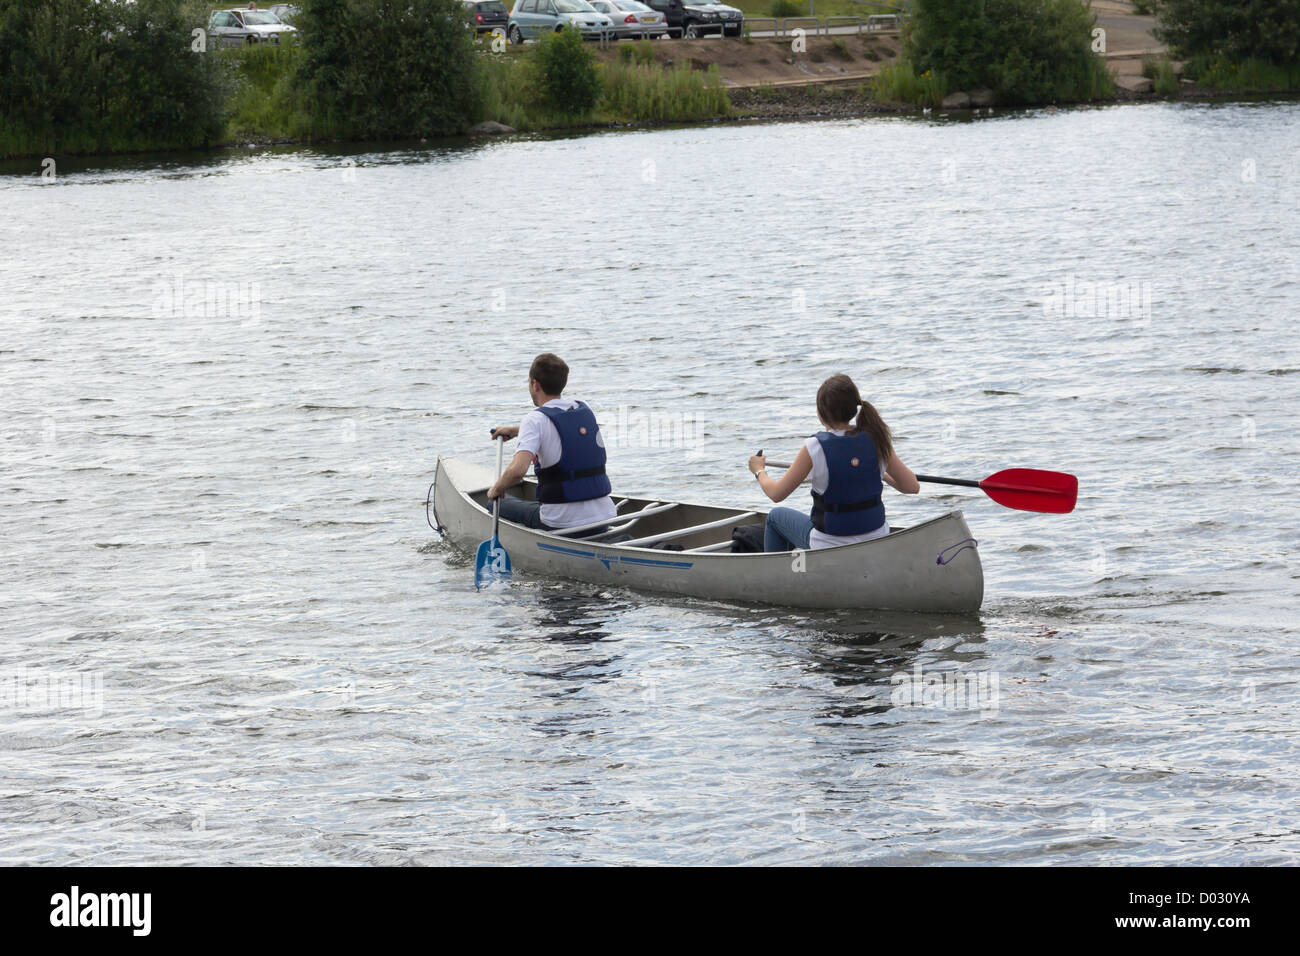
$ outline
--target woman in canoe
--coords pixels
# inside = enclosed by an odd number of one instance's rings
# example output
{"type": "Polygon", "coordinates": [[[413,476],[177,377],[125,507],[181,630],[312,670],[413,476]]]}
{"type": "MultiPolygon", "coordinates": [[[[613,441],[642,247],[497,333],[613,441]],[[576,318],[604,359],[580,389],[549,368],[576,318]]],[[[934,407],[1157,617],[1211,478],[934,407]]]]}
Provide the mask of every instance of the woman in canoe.
{"type": "Polygon", "coordinates": [[[824,381],[817,392],[817,412],[825,430],[807,439],[788,471],[778,480],[765,474],[765,455],[751,456],[748,466],[771,501],[782,502],[811,474],[812,500],[811,514],[788,507],[774,508],[767,517],[764,538],[765,552],[825,548],[871,540],[888,534],[889,528],[881,498],[884,481],[903,494],[917,494],[920,486],[913,472],[901,461],[893,447],[891,431],[872,404],[862,399],[854,382],[847,375],[837,374],[824,381]]]}

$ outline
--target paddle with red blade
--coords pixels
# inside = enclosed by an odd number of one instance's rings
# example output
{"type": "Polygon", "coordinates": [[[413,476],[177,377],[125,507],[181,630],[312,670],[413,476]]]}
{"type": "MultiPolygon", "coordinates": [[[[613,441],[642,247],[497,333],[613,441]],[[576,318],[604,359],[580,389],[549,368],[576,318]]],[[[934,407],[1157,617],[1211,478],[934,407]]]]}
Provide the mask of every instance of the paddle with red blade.
{"type": "MultiPolygon", "coordinates": [[[[917,481],[980,488],[997,503],[1010,508],[1043,513],[1071,513],[1076,505],[1078,484],[1076,476],[1065,473],[1035,469],[1013,468],[1000,471],[980,481],[916,474],[917,481]]],[[[790,468],[789,462],[768,461],[768,465],[781,468],[790,468]]]]}
{"type": "Polygon", "coordinates": [[[994,501],[1009,508],[1042,513],[1070,513],[1076,505],[1078,484],[1076,476],[1065,473],[1025,468],[1012,468],[1000,471],[980,481],[921,475],[916,475],[918,481],[980,488],[994,501]]]}

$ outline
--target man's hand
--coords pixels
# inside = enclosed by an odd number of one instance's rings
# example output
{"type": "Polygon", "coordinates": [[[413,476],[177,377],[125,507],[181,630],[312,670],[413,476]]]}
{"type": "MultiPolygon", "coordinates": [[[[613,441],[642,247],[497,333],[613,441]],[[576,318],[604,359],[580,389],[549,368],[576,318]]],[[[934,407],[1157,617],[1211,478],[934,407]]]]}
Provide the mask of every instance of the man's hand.
{"type": "Polygon", "coordinates": [[[494,439],[501,438],[508,441],[517,438],[519,430],[518,426],[511,426],[499,426],[492,429],[490,433],[494,439]]]}
{"type": "Polygon", "coordinates": [[[500,488],[498,484],[494,483],[487,492],[488,500],[493,500],[504,497],[504,489],[500,488]]]}

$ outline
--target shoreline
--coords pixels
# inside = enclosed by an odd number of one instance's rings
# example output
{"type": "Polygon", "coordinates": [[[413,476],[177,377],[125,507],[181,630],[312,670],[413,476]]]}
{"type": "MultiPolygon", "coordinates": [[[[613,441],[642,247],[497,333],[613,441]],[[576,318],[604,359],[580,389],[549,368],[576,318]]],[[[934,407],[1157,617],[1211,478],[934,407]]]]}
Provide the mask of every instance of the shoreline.
{"type": "MultiPolygon", "coordinates": [[[[1272,98],[1300,100],[1300,90],[1223,91],[1206,88],[1185,89],[1174,95],[1132,92],[1117,88],[1114,98],[1080,102],[928,110],[908,105],[872,100],[857,88],[827,81],[780,87],[734,87],[726,90],[734,111],[708,120],[682,121],[594,122],[544,128],[475,133],[470,129],[458,135],[402,140],[257,139],[217,143],[180,150],[152,149],[111,152],[54,154],[55,160],[86,161],[160,155],[178,156],[233,150],[254,150],[286,146],[307,147],[365,146],[369,144],[388,144],[389,148],[495,140],[508,137],[697,127],[733,123],[854,118],[868,116],[927,116],[959,119],[1015,112],[1135,105],[1168,102],[1246,102],[1272,98]]],[[[11,175],[4,167],[47,158],[48,154],[36,153],[0,159],[0,174],[11,175]]]]}

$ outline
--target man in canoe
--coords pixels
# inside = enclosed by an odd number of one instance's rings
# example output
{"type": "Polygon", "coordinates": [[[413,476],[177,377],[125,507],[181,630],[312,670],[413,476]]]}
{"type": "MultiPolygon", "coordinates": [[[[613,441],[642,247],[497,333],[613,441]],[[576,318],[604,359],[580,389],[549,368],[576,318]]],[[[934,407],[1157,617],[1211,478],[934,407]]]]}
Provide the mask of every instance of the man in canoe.
{"type": "Polygon", "coordinates": [[[871,404],[863,400],[850,376],[837,374],[822,382],[816,400],[818,416],[825,429],[806,440],[797,457],[779,481],[765,473],[765,455],[751,456],[748,466],[771,501],[783,502],[811,473],[813,507],[809,514],[789,507],[774,508],[767,517],[764,534],[764,550],[820,549],[871,540],[890,533],[881,498],[884,481],[905,495],[919,492],[918,479],[893,450],[891,430],[871,404]]]}
{"type": "Polygon", "coordinates": [[[519,440],[518,449],[499,479],[488,489],[489,500],[501,498],[500,518],[535,529],[554,530],[615,518],[616,511],[610,495],[611,486],[605,471],[606,453],[599,426],[591,409],[581,401],[561,397],[570,372],[565,362],[554,354],[544,353],[533,359],[528,376],[529,393],[535,408],[526,414],[519,425],[493,428],[492,435],[519,440]],[[538,480],[537,502],[506,495],[506,490],[521,481],[531,464],[538,480]]]}

